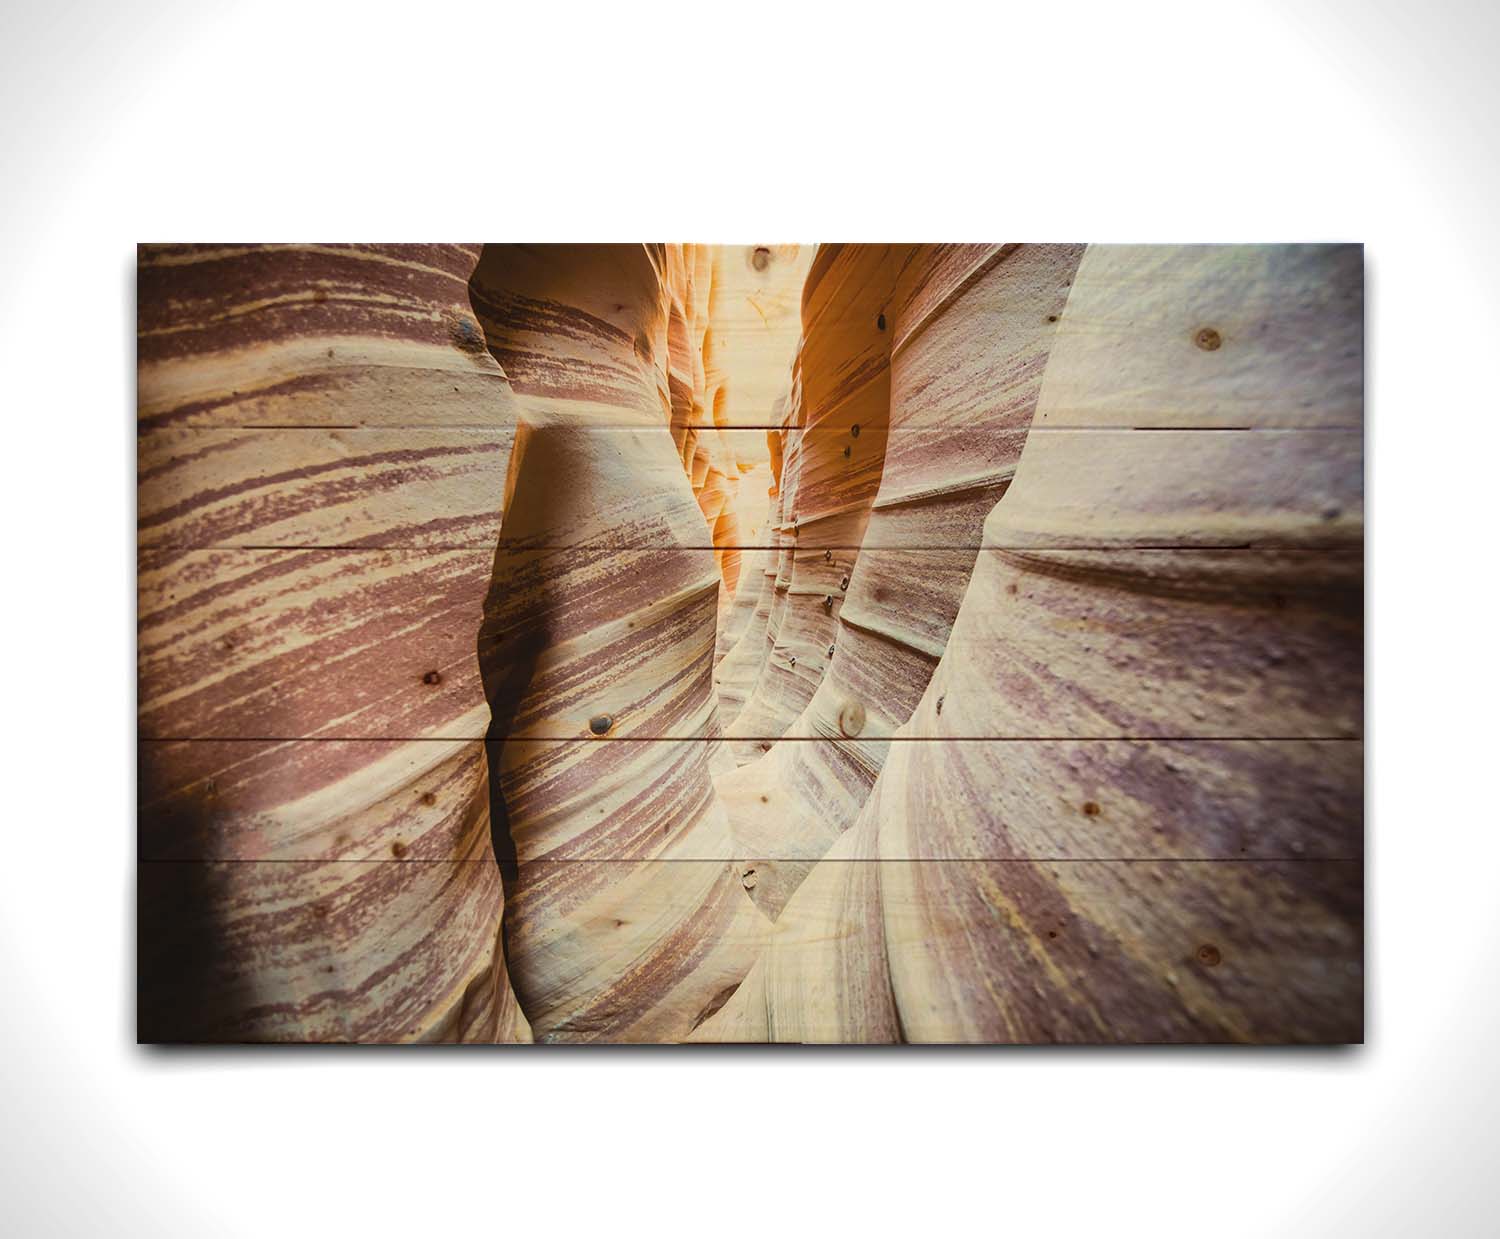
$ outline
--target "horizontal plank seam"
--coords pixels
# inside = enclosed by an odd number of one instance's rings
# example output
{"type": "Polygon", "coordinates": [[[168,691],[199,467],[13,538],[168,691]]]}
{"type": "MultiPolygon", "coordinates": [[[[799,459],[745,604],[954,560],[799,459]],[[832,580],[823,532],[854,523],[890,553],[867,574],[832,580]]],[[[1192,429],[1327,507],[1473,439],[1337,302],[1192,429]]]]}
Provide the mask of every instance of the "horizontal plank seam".
{"type": "MultiPolygon", "coordinates": [[[[657,552],[719,550],[758,551],[927,551],[976,550],[1049,552],[1053,551],[1174,552],[1227,551],[1325,554],[1331,551],[1362,554],[1347,538],[1327,542],[1299,541],[1294,544],[1269,541],[1249,543],[1148,543],[1104,542],[1055,544],[1042,542],[1002,543],[955,542],[931,544],[865,543],[861,544],[815,543],[800,546],[790,543],[712,544],[604,543],[534,544],[503,547],[510,552],[587,550],[596,551],[641,550],[657,552]]],[[[413,545],[285,543],[281,544],[217,544],[138,543],[138,553],[183,552],[343,552],[432,554],[502,550],[491,542],[413,545]]]]}
{"type": "Polygon", "coordinates": [[[1142,736],[1123,735],[911,736],[894,735],[845,738],[826,736],[724,735],[716,737],[694,736],[545,736],[515,734],[503,736],[472,735],[407,737],[382,735],[328,736],[138,736],[137,743],[255,743],[278,742],[334,743],[365,742],[408,743],[420,742],[451,743],[458,741],[497,743],[514,740],[542,743],[714,743],[724,741],[843,743],[927,743],[1116,742],[1193,743],[1308,742],[1363,742],[1363,735],[1241,736],[1226,735],[1142,736]]]}
{"type": "MultiPolygon", "coordinates": [[[[137,439],[174,436],[186,433],[234,433],[256,431],[364,431],[384,433],[402,431],[436,432],[461,431],[499,435],[515,430],[516,422],[499,418],[477,422],[444,423],[440,422],[290,423],[208,424],[138,428],[137,439]]],[[[1236,425],[1102,424],[1081,423],[1074,425],[1038,425],[1009,428],[1010,433],[1024,431],[1029,434],[1092,432],[1118,434],[1137,432],[1268,434],[1333,433],[1364,434],[1364,424],[1262,425],[1236,425]]],[[[801,435],[817,427],[746,423],[723,426],[696,424],[681,428],[694,431],[755,432],[779,431],[789,435],[801,435]]],[[[889,436],[909,434],[948,435],[983,428],[939,421],[927,426],[920,423],[885,428],[889,436]]],[[[639,423],[619,422],[548,427],[584,431],[645,431],[674,429],[667,423],[639,423]]]]}
{"type": "MultiPolygon", "coordinates": [[[[960,856],[946,857],[845,857],[831,858],[825,857],[813,863],[924,864],[1154,864],[1360,864],[1364,856],[1215,857],[1211,856],[1069,857],[960,856]]],[[[473,858],[283,858],[137,858],[136,864],[275,864],[326,865],[338,864],[447,865],[495,864],[492,857],[473,858]]],[[[738,861],[811,860],[806,856],[779,857],[749,852],[732,856],[676,857],[537,857],[519,864],[625,864],[629,865],[690,864],[726,864],[738,861]]]]}

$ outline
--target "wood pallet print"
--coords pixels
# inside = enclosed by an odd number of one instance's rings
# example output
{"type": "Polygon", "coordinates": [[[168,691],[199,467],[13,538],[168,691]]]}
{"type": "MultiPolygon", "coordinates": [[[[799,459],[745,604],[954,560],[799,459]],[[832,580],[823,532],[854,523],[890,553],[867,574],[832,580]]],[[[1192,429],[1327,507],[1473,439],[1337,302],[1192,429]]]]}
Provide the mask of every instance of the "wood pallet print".
{"type": "Polygon", "coordinates": [[[138,1038],[153,1042],[800,1043],[1341,1043],[1363,1038],[1363,252],[1358,245],[146,245],[138,251],[138,1038]]]}

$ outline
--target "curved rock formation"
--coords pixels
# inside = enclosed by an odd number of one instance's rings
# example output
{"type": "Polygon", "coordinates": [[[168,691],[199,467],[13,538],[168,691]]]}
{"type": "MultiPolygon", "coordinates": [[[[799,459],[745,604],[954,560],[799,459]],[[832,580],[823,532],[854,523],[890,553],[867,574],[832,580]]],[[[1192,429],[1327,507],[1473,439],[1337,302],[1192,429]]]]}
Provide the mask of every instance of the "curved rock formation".
{"type": "Polygon", "coordinates": [[[692,255],[637,247],[572,247],[562,251],[488,246],[472,281],[492,346],[524,404],[478,651],[489,698],[498,849],[507,880],[506,953],[517,992],[538,1039],[674,1040],[684,1036],[739,983],[763,934],[760,914],[744,899],[722,809],[712,792],[709,743],[718,735],[711,678],[721,573],[705,535],[701,454],[692,450],[699,366],[692,351],[692,255]],[[665,387],[669,397],[654,410],[646,394],[665,387]]]}
{"type": "Polygon", "coordinates": [[[141,253],[141,1027],[144,1038],[264,1040],[1342,1041],[1362,1035],[1362,261],[1357,247],[798,246],[166,247],[141,253]]]}
{"type": "Polygon", "coordinates": [[[1011,492],[995,507],[945,654],[913,718],[901,731],[860,820],[815,869],[778,920],[768,952],[731,1002],[697,1034],[705,1039],[910,1040],[1350,1040],[1360,1036],[1362,927],[1360,843],[1362,658],[1360,380],[1361,259],[1351,247],[1208,248],[1170,252],[1099,247],[1086,254],[1060,327],[1037,417],[1011,492]],[[1320,349],[1278,322],[1287,309],[1336,317],[1320,349]],[[1123,409],[1110,406],[1113,378],[1093,368],[1127,355],[1142,385],[1122,388],[1123,409]],[[1125,429],[1143,409],[1182,432],[1125,429]],[[1143,269],[1153,274],[1150,292],[1131,283],[1143,269]]]}
{"type": "MultiPolygon", "coordinates": [[[[743,603],[751,607],[739,634],[724,652],[715,672],[714,682],[719,699],[722,718],[733,719],[741,713],[762,669],[767,645],[772,633],[771,619],[778,596],[777,586],[780,552],[773,545],[759,549],[754,567],[747,565],[735,601],[736,609],[743,603]]],[[[773,482],[771,515],[773,522],[780,509],[779,488],[773,482]]],[[[764,535],[769,542],[779,536],[769,524],[764,535]]]]}
{"type": "Polygon", "coordinates": [[[883,309],[902,254],[896,247],[822,246],[814,258],[803,297],[803,339],[796,363],[797,381],[783,415],[779,488],[781,541],[776,588],[769,624],[771,641],[762,669],[741,713],[727,727],[741,763],[759,753],[765,741],[780,737],[811,700],[830,661],[842,599],[835,574],[852,570],[881,474],[889,415],[889,367],[883,309]],[[798,555],[816,551],[820,568],[795,572],[798,555]]]}
{"type": "Polygon", "coordinates": [[[489,846],[482,698],[465,613],[478,608],[500,514],[495,485],[511,446],[512,397],[468,308],[467,280],[478,246],[143,246],[139,268],[139,1029],[143,1040],[529,1040],[497,950],[503,895],[489,846]]]}
{"type": "MultiPolygon", "coordinates": [[[[814,859],[854,822],[882,766],[891,734],[911,715],[943,650],[978,550],[981,521],[1009,485],[1033,413],[1050,343],[1082,246],[912,246],[863,256],[878,274],[858,283],[858,302],[835,316],[855,339],[888,337],[889,373],[862,362],[879,380],[864,387],[863,423],[847,416],[831,435],[810,431],[795,444],[803,469],[824,478],[840,458],[845,468],[832,504],[815,489],[797,505],[808,510],[790,565],[789,598],[822,600],[828,650],[803,649],[803,662],[817,674],[811,699],[763,759],[720,781],[737,840],[749,856],[760,858],[757,902],[774,916],[814,859]],[[831,506],[856,523],[850,545],[838,546],[846,527],[825,533],[817,511],[831,506]]],[[[763,720],[740,717],[733,731],[746,733],[763,720]]]]}

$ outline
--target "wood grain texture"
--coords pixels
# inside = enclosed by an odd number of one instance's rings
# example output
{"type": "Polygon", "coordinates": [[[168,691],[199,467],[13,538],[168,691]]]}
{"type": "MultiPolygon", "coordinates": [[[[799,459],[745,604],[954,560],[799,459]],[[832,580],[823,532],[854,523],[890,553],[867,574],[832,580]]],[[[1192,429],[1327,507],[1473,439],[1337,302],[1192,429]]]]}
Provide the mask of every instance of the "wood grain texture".
{"type": "Polygon", "coordinates": [[[281,551],[221,550],[144,557],[138,576],[138,727],[144,738],[476,738],[484,735],[488,720],[475,653],[477,623],[483,615],[490,553],[478,551],[281,551]]]}
{"type": "Polygon", "coordinates": [[[503,478],[513,433],[508,425],[498,432],[475,429],[171,429],[139,436],[138,445],[138,540],[141,547],[191,549],[231,547],[494,546],[500,527],[503,478]]]}
{"type": "MultiPolygon", "coordinates": [[[[763,611],[760,604],[764,593],[764,581],[771,558],[770,548],[757,548],[742,555],[740,570],[745,587],[732,593],[721,590],[719,620],[714,659],[716,668],[750,628],[757,615],[769,615],[768,605],[763,611]]],[[[715,684],[723,682],[716,675],[715,684]]],[[[722,691],[720,697],[721,707],[724,702],[722,691]]]]}
{"type": "Polygon", "coordinates": [[[741,579],[742,597],[754,593],[753,609],[740,635],[725,653],[715,672],[715,682],[722,718],[731,719],[739,715],[759,673],[764,648],[771,630],[771,617],[778,595],[776,586],[779,556],[776,551],[766,550],[758,576],[748,567],[741,579]]]}
{"type": "MultiPolygon", "coordinates": [[[[581,251],[494,249],[479,270],[480,246],[142,247],[140,267],[139,434],[141,846],[143,898],[142,944],[142,973],[143,1036],[275,1039],[529,1038],[497,949],[503,892],[491,844],[487,685],[481,667],[507,637],[526,659],[535,640],[560,637],[564,655],[591,657],[610,641],[591,590],[655,560],[665,538],[683,547],[680,606],[636,589],[668,657],[692,665],[672,644],[697,619],[711,645],[717,593],[736,584],[739,541],[765,523],[763,511],[737,522],[738,479],[761,466],[765,432],[722,432],[733,406],[724,376],[710,395],[704,357],[715,254],[690,247],[591,247],[581,251]],[[529,580],[582,583],[568,615],[584,646],[539,623],[514,622],[529,580]],[[336,951],[383,978],[329,998],[309,996],[336,951]],[[621,503],[625,490],[588,487],[596,472],[686,497],[686,504],[621,503]],[[547,523],[547,477],[574,479],[568,522],[547,523]],[[270,927],[291,939],[257,962],[253,935],[270,927]],[[328,912],[345,891],[358,891],[357,925],[328,912]],[[601,568],[599,547],[636,549],[601,568]],[[461,916],[461,947],[442,936],[461,916]],[[402,873],[421,865],[425,884],[402,873]]],[[[778,273],[719,296],[729,350],[765,348],[774,293],[799,284],[794,246],[775,254],[778,273]],[[760,332],[744,323],[747,295],[760,297],[760,332]]],[[[714,736],[710,709],[687,708],[685,734],[714,736]]],[[[644,690],[622,731],[655,722],[644,690]]],[[[541,905],[522,881],[521,937],[541,905]]],[[[519,698],[509,713],[524,733],[530,716],[519,698]]],[[[557,731],[553,715],[537,709],[533,729],[557,731]]],[[[543,696],[560,689],[557,669],[540,683],[543,696]]],[[[708,668],[686,682],[703,697],[708,668]]],[[[667,690],[665,716],[683,715],[667,690]]]]}
{"type": "MultiPolygon", "coordinates": [[[[779,858],[761,877],[751,897],[774,916],[807,869],[855,819],[882,767],[886,740],[908,719],[942,654],[973,566],[984,516],[1009,486],[1036,403],[1051,334],[1081,252],[1077,246],[932,247],[872,252],[881,285],[874,333],[900,349],[878,380],[888,411],[859,429],[840,412],[824,436],[810,430],[792,443],[789,458],[800,461],[799,487],[819,454],[842,460],[879,459],[860,495],[870,506],[811,521],[794,530],[784,614],[760,681],[766,689],[725,728],[742,761],[765,756],[719,782],[737,839],[749,854],[779,858]],[[763,735],[824,738],[827,744],[764,745],[763,735]],[[949,416],[954,391],[964,393],[966,404],[949,416]],[[926,548],[909,554],[886,549],[908,544],[926,548]]],[[[842,311],[836,321],[854,317],[858,343],[869,333],[868,306],[862,312],[842,311]]]]}
{"type": "MultiPolygon", "coordinates": [[[[834,246],[817,250],[803,295],[803,334],[773,464],[779,464],[777,532],[780,536],[777,579],[768,624],[766,653],[740,713],[729,724],[729,735],[776,737],[784,733],[808,705],[830,660],[844,591],[832,589],[835,561],[831,558],[820,591],[797,581],[795,549],[807,539],[824,548],[839,547],[836,566],[850,572],[858,555],[883,466],[890,402],[889,347],[882,312],[903,254],[899,247],[834,246]]],[[[740,765],[758,756],[758,744],[732,744],[740,765]]]]}
{"type": "Polygon", "coordinates": [[[1353,246],[1190,247],[991,244],[774,246],[143,247],[140,386],[140,1030],[146,1040],[1321,1042],[1363,1037],[1363,576],[1362,259],[1353,246]]]}
{"type": "Polygon", "coordinates": [[[473,853],[476,839],[487,840],[489,828],[486,752],[482,741],[438,740],[415,743],[408,740],[198,740],[142,741],[138,747],[140,821],[138,851],[142,861],[236,860],[372,861],[389,859],[440,860],[473,853]]]}
{"type": "MultiPolygon", "coordinates": [[[[696,1034],[704,1039],[914,1040],[1087,1041],[1340,1041],[1362,1037],[1362,771],[1351,747],[1243,743],[1242,737],[1359,736],[1362,711],[1361,471],[1355,435],[1269,433],[1287,414],[1284,399],[1246,399],[1244,350],[1260,346],[1237,331],[1216,336],[1207,367],[1160,380],[1153,399],[1168,425],[1199,424],[1225,406],[1247,421],[1238,437],[1148,431],[1030,435],[1008,492],[986,517],[982,549],[938,665],[853,825],[823,860],[779,882],[777,931],[742,991],[696,1034]],[[1228,790],[1247,807],[1227,817],[1213,803],[1228,790]],[[1226,737],[1178,750],[1182,737],[1226,737]],[[1106,749],[1076,742],[1087,735],[1109,739],[1106,749]],[[1028,744],[971,741],[1005,734],[1028,744]]],[[[1183,276],[1172,292],[1200,309],[1239,286],[1246,307],[1298,304],[1303,254],[1273,255],[1247,268],[1236,250],[1156,256],[1183,276]]],[[[1088,389],[1113,390],[1099,353],[1058,351],[1048,364],[1036,415],[1040,425],[1088,389]]],[[[1316,388],[1336,425],[1343,393],[1357,389],[1358,356],[1335,330],[1316,388]]],[[[1115,296],[1110,263],[1083,263],[1060,326],[1115,296]]],[[[1131,425],[1136,390],[1125,384],[1120,415],[1101,424],[1131,425]]]]}
{"type": "MultiPolygon", "coordinates": [[[[138,542],[142,548],[215,549],[234,546],[446,548],[495,548],[502,528],[504,487],[515,431],[507,425],[494,432],[467,427],[380,429],[175,429],[141,435],[138,441],[138,542]]],[[[769,479],[764,430],[714,430],[719,451],[742,479],[731,484],[722,474],[702,474],[703,484],[695,493],[706,521],[699,543],[728,553],[770,546],[764,513],[739,513],[741,484],[752,509],[769,479]]],[[[678,472],[692,471],[700,456],[683,461],[670,458],[652,461],[655,473],[639,477],[641,489],[674,484],[678,472]]],[[[598,455],[606,457],[639,432],[631,428],[589,426],[575,432],[596,438],[598,455]]],[[[620,545],[652,546],[650,530],[638,530],[623,513],[621,523],[593,532],[620,545]]]]}
{"type": "Polygon", "coordinates": [[[711,748],[720,733],[711,681],[721,585],[736,588],[739,566],[705,545],[704,486],[715,485],[688,432],[701,424],[695,320],[704,266],[682,248],[583,247],[559,253],[490,246],[475,275],[492,349],[516,378],[524,407],[510,466],[505,519],[491,572],[478,653],[495,736],[493,776],[500,794],[495,827],[506,886],[505,957],[523,1009],[539,1040],[680,1040],[748,969],[759,938],[759,914],[742,896],[722,808],[712,792],[711,748]],[[579,431],[607,416],[640,419],[639,429],[603,437],[579,431]],[[618,856],[636,852],[657,860],[589,862],[577,855],[605,838],[618,856]],[[550,747],[529,742],[557,736],[598,737],[601,743],[550,747]],[[715,861],[679,860],[681,849],[715,861]]]}
{"type": "MultiPolygon", "coordinates": [[[[1354,859],[1361,851],[1362,801],[1347,792],[1359,784],[1365,754],[1361,740],[931,740],[904,735],[885,744],[881,769],[891,771],[886,804],[910,819],[952,824],[911,840],[923,850],[896,853],[891,859],[1354,859]],[[931,791],[931,771],[941,764],[957,794],[939,799],[931,791]],[[1001,761],[1015,774],[1004,786],[987,786],[984,770],[1001,761]],[[1035,822],[1035,834],[1017,839],[1007,823],[1023,816],[1035,822]]],[[[487,828],[484,742],[175,740],[140,743],[142,860],[328,860],[439,859],[465,849],[470,832],[487,828]]],[[[650,747],[650,793],[638,796],[633,773],[643,750],[633,743],[590,738],[508,741],[501,767],[501,799],[533,828],[511,832],[518,854],[599,861],[660,859],[668,850],[687,860],[719,859],[719,836],[705,835],[705,850],[660,828],[672,818],[676,787],[711,753],[712,739],[650,747]],[[573,829],[554,830],[533,799],[573,829]]],[[[738,827],[765,842],[756,859],[771,865],[803,855],[799,841],[778,829],[801,800],[823,793],[815,783],[769,788],[764,801],[729,807],[738,827]]],[[[808,751],[797,772],[837,773],[857,750],[841,739],[791,739],[808,751]]]]}
{"type": "Polygon", "coordinates": [[[483,733],[484,702],[473,651],[489,553],[418,550],[495,534],[516,404],[467,302],[478,246],[143,246],[139,266],[139,605],[140,863],[138,870],[139,1035],[145,1040],[530,1040],[498,950],[504,893],[490,848],[487,776],[476,746],[422,744],[417,737],[483,733]],[[191,549],[204,546],[307,544],[396,549],[314,550],[191,549]],[[390,737],[378,747],[322,743],[338,735],[390,737]]]}
{"type": "Polygon", "coordinates": [[[425,862],[205,861],[141,863],[138,867],[138,1019],[141,1040],[390,1042],[531,1039],[509,991],[498,946],[501,894],[500,874],[476,841],[470,854],[425,862]]]}
{"type": "Polygon", "coordinates": [[[813,872],[776,924],[769,947],[738,993],[692,1039],[706,1041],[1100,1043],[1226,1042],[1325,1043],[1360,1039],[1362,902],[1358,862],[1234,863],[1022,862],[904,862],[852,858],[860,839],[851,831],[813,872]]]}
{"type": "Polygon", "coordinates": [[[1359,245],[1131,246],[1091,245],[1056,343],[1057,366],[1049,378],[1049,401],[1036,418],[1039,426],[1362,428],[1363,422],[1363,256],[1359,245]]]}
{"type": "Polygon", "coordinates": [[[142,432],[185,426],[353,426],[474,425],[488,429],[514,420],[513,399],[504,375],[490,356],[470,303],[469,280],[481,247],[474,245],[152,245],[139,248],[137,269],[139,422],[142,432]]]}

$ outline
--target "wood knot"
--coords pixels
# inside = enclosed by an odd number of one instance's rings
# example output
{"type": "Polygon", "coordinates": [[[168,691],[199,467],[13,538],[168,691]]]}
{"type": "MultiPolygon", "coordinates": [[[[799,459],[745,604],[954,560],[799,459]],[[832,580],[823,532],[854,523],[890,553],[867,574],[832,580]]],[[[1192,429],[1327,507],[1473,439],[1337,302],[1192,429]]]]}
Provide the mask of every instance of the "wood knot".
{"type": "Polygon", "coordinates": [[[831,612],[834,600],[831,595],[827,595],[823,601],[823,606],[826,611],[831,612]]]}
{"type": "Polygon", "coordinates": [[[1206,967],[1215,967],[1220,964],[1222,957],[1220,950],[1213,943],[1206,943],[1197,947],[1196,958],[1199,963],[1206,967]]]}
{"type": "Polygon", "coordinates": [[[841,578],[840,583],[840,587],[841,591],[847,591],[849,584],[849,577],[846,575],[841,578]]]}
{"type": "Polygon", "coordinates": [[[1101,813],[1101,807],[1097,802],[1091,801],[1086,801],[1082,806],[1082,811],[1086,816],[1095,817],[1101,813]]]}
{"type": "Polygon", "coordinates": [[[461,351],[478,354],[487,351],[484,334],[476,323],[466,318],[459,318],[454,321],[450,329],[450,339],[454,346],[461,351]]]}
{"type": "Polygon", "coordinates": [[[757,884],[756,870],[752,868],[747,870],[742,874],[741,879],[743,887],[748,891],[754,889],[757,884]]]}
{"type": "Polygon", "coordinates": [[[856,423],[851,425],[850,433],[852,438],[858,438],[860,434],[860,425],[856,423]]]}
{"type": "Polygon", "coordinates": [[[589,721],[589,728],[592,733],[597,736],[605,735],[611,729],[614,719],[606,713],[592,717],[589,721]]]}
{"type": "Polygon", "coordinates": [[[878,314],[876,324],[879,331],[885,331],[887,326],[886,317],[883,313],[878,314]]]}
{"type": "Polygon", "coordinates": [[[442,676],[440,672],[436,670],[430,670],[423,675],[422,682],[428,685],[435,685],[440,684],[442,680],[442,676]]]}
{"type": "Polygon", "coordinates": [[[391,848],[391,852],[394,857],[398,859],[404,858],[408,852],[408,846],[403,842],[398,840],[392,843],[391,848]]]}
{"type": "Polygon", "coordinates": [[[1197,347],[1206,351],[1215,351],[1221,347],[1222,339],[1219,333],[1211,327],[1203,327],[1198,330],[1194,336],[1194,342],[1197,347]]]}
{"type": "Polygon", "coordinates": [[[769,248],[762,246],[753,248],[750,257],[750,264],[754,270],[763,272],[768,269],[772,256],[769,248]]]}
{"type": "Polygon", "coordinates": [[[436,805],[437,799],[435,793],[429,791],[422,793],[421,800],[422,805],[431,806],[436,805]]]}
{"type": "Polygon", "coordinates": [[[849,701],[844,704],[839,713],[838,718],[839,726],[844,735],[851,738],[856,737],[862,732],[866,721],[866,712],[864,707],[859,701],[849,701]]]}

